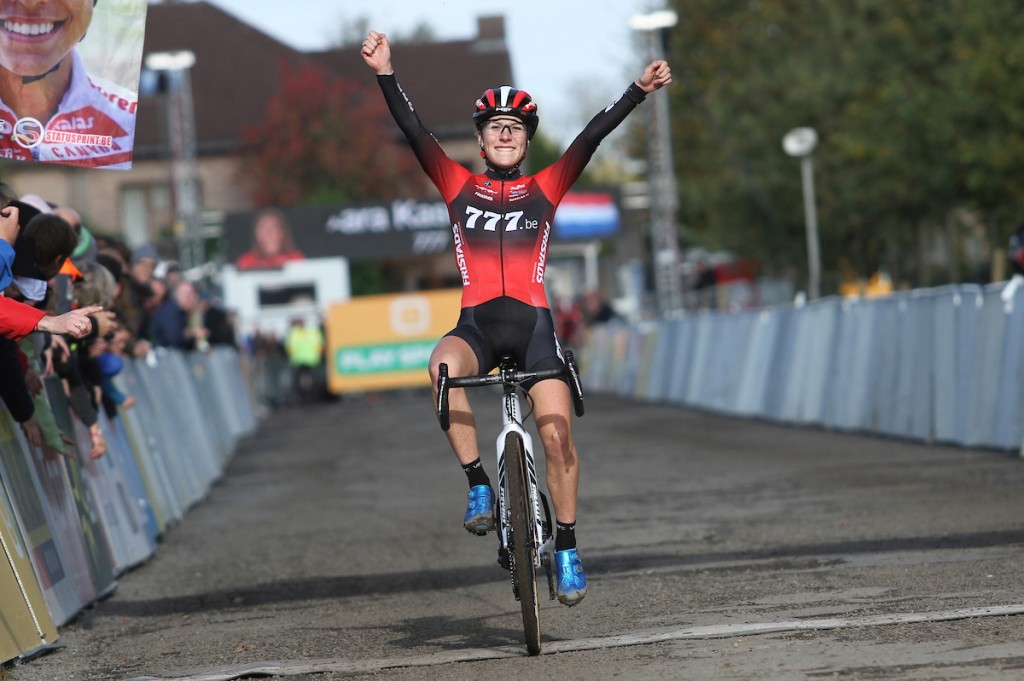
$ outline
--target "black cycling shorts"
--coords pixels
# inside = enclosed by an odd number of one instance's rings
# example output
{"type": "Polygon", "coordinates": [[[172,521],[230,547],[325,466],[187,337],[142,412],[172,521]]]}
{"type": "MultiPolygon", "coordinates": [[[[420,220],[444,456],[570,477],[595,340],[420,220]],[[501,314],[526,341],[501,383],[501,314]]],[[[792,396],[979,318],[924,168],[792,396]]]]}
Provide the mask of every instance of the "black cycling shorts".
{"type": "MultiPolygon", "coordinates": [[[[561,368],[565,364],[555,331],[550,309],[532,306],[510,297],[499,297],[473,307],[463,308],[456,327],[446,335],[460,338],[467,342],[476,355],[480,373],[487,373],[497,367],[500,357],[507,354],[512,356],[520,368],[530,371],[561,368]]],[[[528,390],[537,381],[530,381],[523,384],[528,390]]]]}

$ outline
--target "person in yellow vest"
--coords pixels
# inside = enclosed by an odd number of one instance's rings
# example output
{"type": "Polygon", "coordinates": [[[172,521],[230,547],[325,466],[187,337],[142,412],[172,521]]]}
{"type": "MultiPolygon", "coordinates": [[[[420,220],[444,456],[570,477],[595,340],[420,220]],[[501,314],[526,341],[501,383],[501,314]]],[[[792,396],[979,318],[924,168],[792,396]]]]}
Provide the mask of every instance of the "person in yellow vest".
{"type": "Polygon", "coordinates": [[[302,318],[294,318],[285,340],[285,348],[293,374],[295,396],[301,404],[317,399],[319,393],[317,376],[323,361],[324,337],[320,327],[313,325],[307,325],[302,318]]]}

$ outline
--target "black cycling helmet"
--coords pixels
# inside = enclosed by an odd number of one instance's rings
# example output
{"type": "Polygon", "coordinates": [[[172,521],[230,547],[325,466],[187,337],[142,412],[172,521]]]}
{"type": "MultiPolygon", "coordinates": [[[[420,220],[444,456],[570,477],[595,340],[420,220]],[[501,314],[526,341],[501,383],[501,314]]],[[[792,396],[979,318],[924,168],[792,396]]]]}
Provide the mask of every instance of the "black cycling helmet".
{"type": "Polygon", "coordinates": [[[473,116],[474,122],[478,130],[482,128],[485,122],[494,117],[504,115],[514,117],[522,121],[527,129],[528,139],[532,139],[537,129],[539,122],[537,110],[537,105],[526,91],[509,86],[502,86],[486,90],[475,103],[475,110],[473,116]]]}

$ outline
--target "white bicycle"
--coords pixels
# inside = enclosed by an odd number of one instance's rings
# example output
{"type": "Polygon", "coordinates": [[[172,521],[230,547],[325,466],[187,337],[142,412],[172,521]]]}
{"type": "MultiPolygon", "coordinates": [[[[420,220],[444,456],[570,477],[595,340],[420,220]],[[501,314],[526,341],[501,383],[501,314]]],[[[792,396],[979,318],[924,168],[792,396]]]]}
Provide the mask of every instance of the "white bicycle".
{"type": "Polygon", "coordinates": [[[522,414],[519,394],[521,383],[532,379],[567,378],[576,416],[583,416],[584,408],[579,374],[572,352],[566,350],[564,368],[532,372],[520,370],[511,356],[502,356],[497,373],[462,377],[449,377],[447,364],[439,364],[437,413],[442,429],[447,431],[450,426],[448,395],[449,389],[502,385],[503,427],[496,441],[498,478],[498,506],[496,514],[499,545],[499,563],[509,570],[515,598],[520,602],[527,648],[530,655],[537,655],[541,651],[537,569],[546,571],[550,599],[556,598],[554,578],[551,568],[554,540],[550,510],[546,496],[539,488],[531,435],[525,429],[523,424],[528,414],[522,414]]]}

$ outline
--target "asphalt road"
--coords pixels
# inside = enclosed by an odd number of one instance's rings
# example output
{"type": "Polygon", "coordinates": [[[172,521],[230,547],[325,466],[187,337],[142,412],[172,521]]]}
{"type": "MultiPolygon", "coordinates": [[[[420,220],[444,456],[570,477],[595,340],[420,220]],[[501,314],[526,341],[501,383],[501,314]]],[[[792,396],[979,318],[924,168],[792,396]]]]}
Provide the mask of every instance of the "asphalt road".
{"type": "MultiPolygon", "coordinates": [[[[244,443],[210,496],[172,530],[151,562],[121,577],[118,591],[60,632],[64,649],[7,672],[12,681],[178,678],[207,681],[274,676],[321,681],[346,678],[421,679],[541,678],[567,679],[1024,679],[1024,462],[1008,453],[968,450],[732,419],[673,408],[589,396],[587,415],[574,423],[584,469],[577,535],[590,583],[588,598],[575,609],[544,600],[541,615],[544,655],[526,657],[519,615],[506,575],[495,564],[496,542],[461,530],[466,484],[422,394],[394,394],[276,412],[244,443]]],[[[495,395],[476,392],[485,461],[493,474],[492,443],[500,413],[495,395]]]]}

